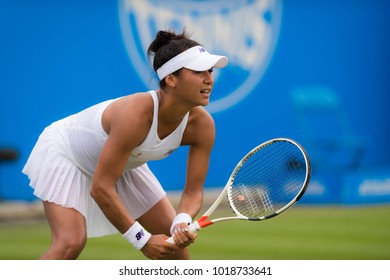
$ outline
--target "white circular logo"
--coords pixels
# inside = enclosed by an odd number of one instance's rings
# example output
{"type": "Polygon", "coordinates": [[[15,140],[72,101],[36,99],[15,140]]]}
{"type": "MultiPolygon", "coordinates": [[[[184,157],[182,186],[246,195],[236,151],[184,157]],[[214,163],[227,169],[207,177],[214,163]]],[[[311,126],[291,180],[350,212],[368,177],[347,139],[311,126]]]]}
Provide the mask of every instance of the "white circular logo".
{"type": "Polygon", "coordinates": [[[214,76],[216,84],[210,104],[205,108],[212,113],[220,112],[233,106],[247,96],[260,81],[268,66],[275,48],[280,29],[282,9],[282,0],[248,0],[244,1],[228,0],[168,0],[164,1],[154,0],[119,0],[119,12],[120,26],[125,46],[130,59],[142,81],[149,87],[158,83],[157,75],[151,77],[152,69],[145,54],[149,44],[154,40],[157,30],[173,29],[180,32],[184,27],[188,33],[192,34],[191,38],[200,43],[211,53],[226,55],[229,60],[228,66],[221,71],[214,69],[214,76]]]}

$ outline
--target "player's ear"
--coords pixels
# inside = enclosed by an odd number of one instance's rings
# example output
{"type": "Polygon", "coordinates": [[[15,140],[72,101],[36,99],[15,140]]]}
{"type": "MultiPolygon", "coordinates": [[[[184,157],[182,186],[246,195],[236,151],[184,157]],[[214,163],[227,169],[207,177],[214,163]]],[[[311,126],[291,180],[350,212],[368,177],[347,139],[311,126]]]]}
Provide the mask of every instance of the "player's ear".
{"type": "Polygon", "coordinates": [[[174,88],[176,87],[177,77],[175,75],[171,74],[170,74],[164,78],[165,80],[166,85],[170,87],[174,88]]]}

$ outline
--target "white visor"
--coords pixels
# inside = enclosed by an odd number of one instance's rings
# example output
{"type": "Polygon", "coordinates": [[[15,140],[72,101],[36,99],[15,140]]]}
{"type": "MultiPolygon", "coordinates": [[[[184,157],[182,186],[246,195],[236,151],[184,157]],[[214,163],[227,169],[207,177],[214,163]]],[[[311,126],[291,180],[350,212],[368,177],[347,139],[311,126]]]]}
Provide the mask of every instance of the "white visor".
{"type": "Polygon", "coordinates": [[[196,71],[205,71],[210,69],[214,67],[218,68],[222,68],[226,66],[228,62],[228,58],[224,56],[214,55],[207,52],[204,47],[200,46],[195,46],[185,51],[174,57],[168,61],[159,68],[156,71],[160,80],[162,80],[167,76],[172,73],[184,67],[185,68],[196,71]]]}

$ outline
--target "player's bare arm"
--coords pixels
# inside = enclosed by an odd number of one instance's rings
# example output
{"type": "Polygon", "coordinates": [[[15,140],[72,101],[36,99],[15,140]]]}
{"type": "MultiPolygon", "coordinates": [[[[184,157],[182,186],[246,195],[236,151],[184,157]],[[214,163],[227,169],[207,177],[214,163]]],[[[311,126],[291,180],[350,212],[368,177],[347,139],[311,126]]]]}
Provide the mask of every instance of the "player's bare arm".
{"type": "Polygon", "coordinates": [[[98,161],[92,184],[91,194],[99,206],[110,221],[121,233],[125,233],[135,221],[129,214],[123,203],[121,201],[115,189],[115,183],[121,175],[132,150],[144,140],[150,127],[150,118],[148,108],[151,104],[152,100],[148,103],[147,97],[141,94],[127,97],[117,101],[110,105],[103,114],[103,127],[109,136],[98,161]]]}
{"type": "MultiPolygon", "coordinates": [[[[191,112],[188,124],[185,132],[183,136],[182,145],[190,145],[187,163],[187,172],[185,186],[177,211],[177,213],[188,213],[193,219],[197,215],[202,205],[203,199],[203,188],[209,165],[209,160],[215,137],[215,125],[213,120],[207,111],[201,107],[196,107],[191,112]]],[[[189,245],[196,236],[196,234],[189,232],[178,232],[175,238],[179,246],[184,244],[189,245]]],[[[178,227],[185,227],[185,225],[178,225],[178,227]]]]}

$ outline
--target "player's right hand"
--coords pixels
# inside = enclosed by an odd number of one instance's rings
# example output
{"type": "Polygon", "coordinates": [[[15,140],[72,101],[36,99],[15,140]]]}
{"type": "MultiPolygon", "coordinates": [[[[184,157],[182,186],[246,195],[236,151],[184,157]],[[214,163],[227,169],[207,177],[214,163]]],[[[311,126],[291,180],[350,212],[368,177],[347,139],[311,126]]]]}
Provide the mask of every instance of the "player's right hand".
{"type": "Polygon", "coordinates": [[[167,236],[163,234],[158,234],[160,235],[152,235],[151,237],[145,245],[141,250],[141,251],[144,255],[150,259],[155,260],[157,260],[168,259],[174,255],[175,251],[179,249],[179,247],[175,244],[171,244],[173,243],[166,242],[167,236]]]}

